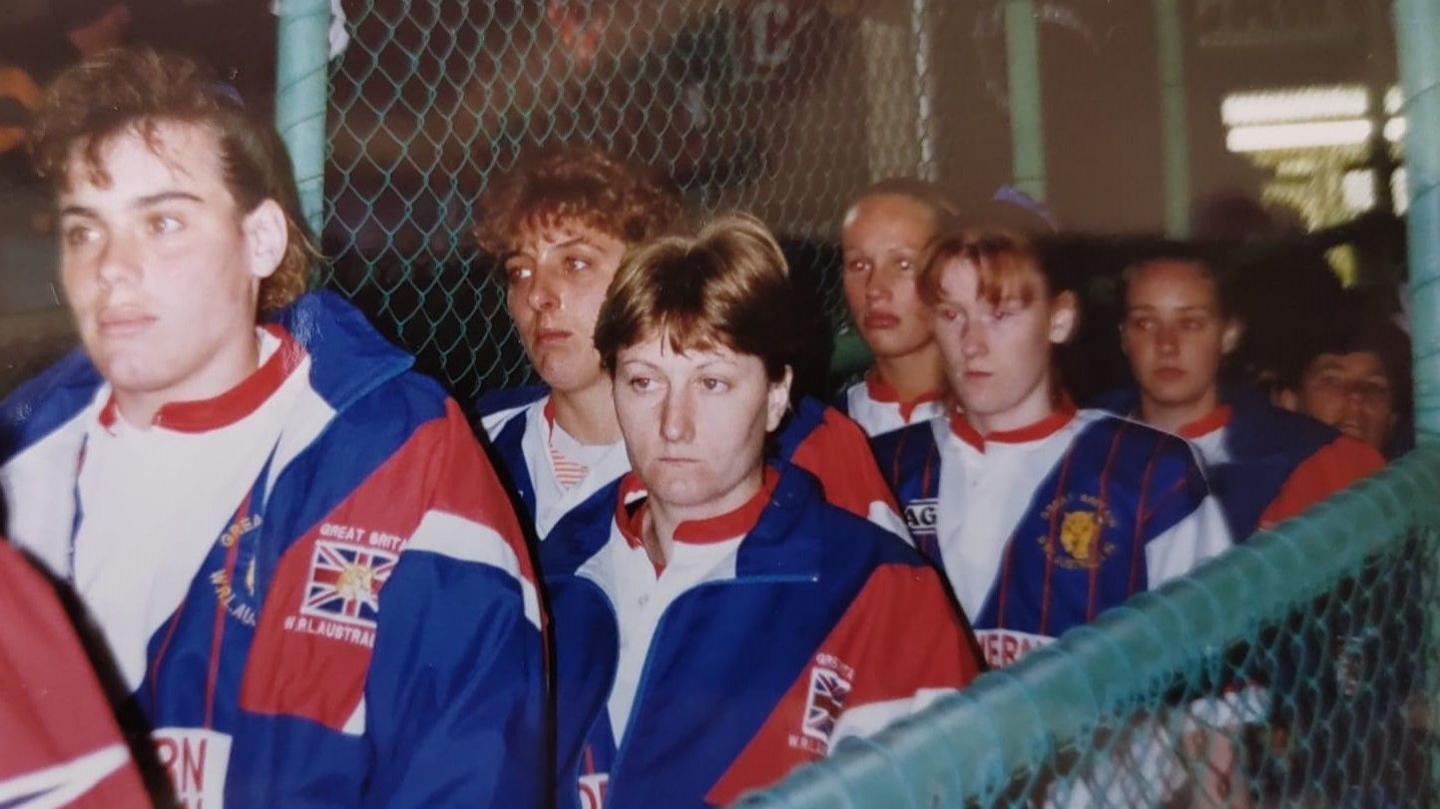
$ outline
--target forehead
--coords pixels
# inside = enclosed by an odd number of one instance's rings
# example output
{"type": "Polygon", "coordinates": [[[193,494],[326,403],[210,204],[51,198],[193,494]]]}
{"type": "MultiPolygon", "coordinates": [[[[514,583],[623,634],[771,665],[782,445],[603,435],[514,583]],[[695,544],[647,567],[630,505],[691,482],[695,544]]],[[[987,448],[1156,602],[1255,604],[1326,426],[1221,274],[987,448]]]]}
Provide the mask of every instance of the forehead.
{"type": "Polygon", "coordinates": [[[623,250],[626,244],[614,235],[575,218],[566,217],[562,218],[532,216],[522,222],[515,244],[516,252],[536,255],[561,245],[573,244],[586,246],[600,250],[623,250]]]}
{"type": "Polygon", "coordinates": [[[1126,297],[1129,306],[1158,305],[1217,307],[1219,302],[1218,289],[1215,282],[1198,262],[1166,259],[1148,262],[1134,267],[1131,271],[1126,297]]]}
{"type": "Polygon", "coordinates": [[[1310,366],[1310,372],[1337,371],[1343,374],[1356,377],[1385,376],[1385,368],[1380,358],[1372,352],[1360,351],[1345,354],[1323,353],[1317,356],[1310,366]]]}
{"type": "Polygon", "coordinates": [[[161,120],[146,130],[136,125],[119,131],[90,148],[83,141],[74,145],[68,157],[65,182],[60,194],[62,198],[108,195],[130,198],[170,191],[188,191],[204,199],[215,197],[230,198],[222,169],[218,138],[207,126],[161,120]]]}
{"type": "Polygon", "coordinates": [[[998,301],[1013,301],[1028,302],[1042,297],[1046,289],[1045,278],[1037,268],[1027,263],[1013,263],[1008,265],[1005,274],[982,281],[979,268],[974,262],[963,258],[953,258],[945,264],[939,275],[938,284],[938,297],[941,302],[954,305],[963,305],[979,303],[989,306],[995,299],[987,295],[986,284],[1000,291],[998,301]]]}
{"type": "Polygon", "coordinates": [[[669,330],[663,331],[651,330],[642,339],[618,351],[618,360],[622,363],[629,361],[637,361],[668,368],[681,369],[715,363],[744,364],[746,359],[753,359],[758,364],[759,358],[738,352],[718,341],[714,335],[689,334],[686,339],[669,330]]]}
{"type": "Polygon", "coordinates": [[[862,231],[874,231],[883,230],[891,232],[920,233],[926,239],[935,226],[935,216],[929,206],[913,198],[897,194],[877,194],[863,197],[849,207],[842,222],[842,236],[848,235],[852,236],[862,231]]]}

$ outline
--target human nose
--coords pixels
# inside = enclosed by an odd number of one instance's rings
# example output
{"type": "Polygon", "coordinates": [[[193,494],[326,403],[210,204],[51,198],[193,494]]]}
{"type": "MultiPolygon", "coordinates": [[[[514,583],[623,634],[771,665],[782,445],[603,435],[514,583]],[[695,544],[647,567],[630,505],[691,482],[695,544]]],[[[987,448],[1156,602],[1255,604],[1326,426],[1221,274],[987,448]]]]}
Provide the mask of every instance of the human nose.
{"type": "Polygon", "coordinates": [[[1155,329],[1155,341],[1157,350],[1163,355],[1175,355],[1178,351],[1178,330],[1163,323],[1157,323],[1155,329]]]}
{"type": "Polygon", "coordinates": [[[138,253],[133,242],[122,234],[112,234],[107,236],[97,259],[97,276],[103,287],[110,288],[126,283],[132,283],[141,277],[142,271],[138,253]]]}
{"type": "Polygon", "coordinates": [[[878,267],[869,273],[866,279],[865,296],[867,302],[876,302],[891,297],[891,281],[888,268],[878,267]]]}
{"type": "Polygon", "coordinates": [[[666,394],[661,413],[661,432],[664,439],[671,443],[686,443],[694,436],[694,400],[689,390],[682,386],[678,389],[672,388],[666,394]]]}
{"type": "Polygon", "coordinates": [[[988,342],[980,327],[972,323],[967,323],[963,328],[961,335],[961,344],[963,356],[968,359],[982,356],[988,353],[988,342]]]}
{"type": "Polygon", "coordinates": [[[537,269],[533,275],[526,296],[527,304],[536,311],[545,312],[560,308],[561,296],[551,273],[537,269]]]}

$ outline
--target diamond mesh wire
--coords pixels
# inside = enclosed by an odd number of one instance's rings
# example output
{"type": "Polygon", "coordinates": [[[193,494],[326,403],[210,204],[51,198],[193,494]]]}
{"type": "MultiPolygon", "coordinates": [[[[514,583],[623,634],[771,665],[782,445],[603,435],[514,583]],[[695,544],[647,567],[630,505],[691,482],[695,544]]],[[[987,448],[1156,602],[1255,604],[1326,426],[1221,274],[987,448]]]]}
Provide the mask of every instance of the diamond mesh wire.
{"type": "Polygon", "coordinates": [[[933,92],[932,67],[917,55],[917,38],[952,10],[926,0],[857,3],[852,0],[520,0],[464,1],[346,0],[351,44],[331,66],[324,244],[329,261],[319,280],[350,297],[464,400],[488,388],[523,383],[529,371],[504,309],[503,289],[490,278],[490,258],[479,253],[469,235],[475,201],[491,178],[510,168],[526,145],[591,142],[670,171],[696,213],[739,208],[760,214],[784,240],[797,281],[819,294],[835,328],[844,324],[838,292],[837,221],[846,198],[876,178],[897,174],[933,174],[933,146],[922,93],[933,92]]]}

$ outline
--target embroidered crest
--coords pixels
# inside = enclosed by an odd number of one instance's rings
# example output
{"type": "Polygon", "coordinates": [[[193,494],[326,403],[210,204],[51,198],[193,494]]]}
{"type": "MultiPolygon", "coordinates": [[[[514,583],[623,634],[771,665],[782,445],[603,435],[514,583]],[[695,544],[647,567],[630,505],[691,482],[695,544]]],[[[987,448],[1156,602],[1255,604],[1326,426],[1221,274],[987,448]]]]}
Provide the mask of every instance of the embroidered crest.
{"type": "Polygon", "coordinates": [[[1080,495],[1073,507],[1069,507],[1064,496],[1052,501],[1042,514],[1047,521],[1053,521],[1057,512],[1061,514],[1058,530],[1058,542],[1052,543],[1048,535],[1042,535],[1038,540],[1050,560],[1058,566],[1069,569],[1093,569],[1115,552],[1115,545],[1103,541],[1105,529],[1115,526],[1116,522],[1102,501],[1089,495],[1080,495]]]}
{"type": "Polygon", "coordinates": [[[851,682],[834,669],[817,665],[812,668],[802,728],[803,735],[828,745],[837,722],[843,710],[845,700],[851,689],[851,682]]]}
{"type": "Polygon", "coordinates": [[[301,614],[338,621],[371,629],[375,628],[379,610],[378,597],[381,588],[392,573],[399,555],[337,542],[317,539],[301,608],[301,614]]]}

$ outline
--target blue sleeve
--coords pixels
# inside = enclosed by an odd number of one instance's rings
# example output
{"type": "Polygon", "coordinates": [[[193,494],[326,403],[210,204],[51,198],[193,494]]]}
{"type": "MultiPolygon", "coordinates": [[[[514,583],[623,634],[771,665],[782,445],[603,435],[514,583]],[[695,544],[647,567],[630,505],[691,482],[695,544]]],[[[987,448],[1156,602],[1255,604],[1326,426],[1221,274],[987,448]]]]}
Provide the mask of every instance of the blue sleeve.
{"type": "Polygon", "coordinates": [[[546,692],[541,631],[526,616],[518,580],[498,568],[427,552],[410,552],[385,587],[386,610],[379,627],[373,661],[366,688],[367,732],[374,748],[374,769],[364,797],[365,805],[396,807],[459,805],[475,807],[524,807],[541,805],[548,759],[545,747],[546,692]]]}

